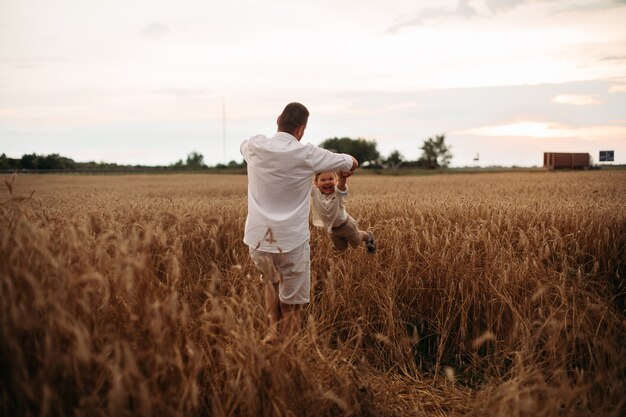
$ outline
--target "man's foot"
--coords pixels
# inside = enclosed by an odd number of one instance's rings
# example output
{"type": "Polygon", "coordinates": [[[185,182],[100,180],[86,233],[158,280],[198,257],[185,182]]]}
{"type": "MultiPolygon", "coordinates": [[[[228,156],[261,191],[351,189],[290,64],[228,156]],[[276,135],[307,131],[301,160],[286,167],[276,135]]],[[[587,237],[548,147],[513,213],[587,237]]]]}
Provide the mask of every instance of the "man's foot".
{"type": "Polygon", "coordinates": [[[369,237],[366,242],[365,244],[367,249],[367,252],[371,254],[376,252],[376,245],[375,240],[372,233],[370,232],[368,232],[369,237]]]}
{"type": "Polygon", "coordinates": [[[277,329],[277,325],[270,325],[270,326],[267,331],[266,336],[262,339],[262,343],[267,345],[271,345],[275,344],[279,342],[281,337],[277,329]]]}
{"type": "Polygon", "coordinates": [[[266,345],[274,345],[280,342],[280,336],[276,334],[271,333],[269,334],[268,334],[262,339],[262,343],[266,345]]]}

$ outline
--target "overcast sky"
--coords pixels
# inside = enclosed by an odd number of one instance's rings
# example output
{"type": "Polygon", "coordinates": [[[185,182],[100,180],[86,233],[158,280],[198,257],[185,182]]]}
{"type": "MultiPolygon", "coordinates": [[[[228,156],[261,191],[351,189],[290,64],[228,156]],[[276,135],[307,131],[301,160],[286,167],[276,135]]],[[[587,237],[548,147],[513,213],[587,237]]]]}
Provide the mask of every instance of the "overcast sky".
{"type": "Polygon", "coordinates": [[[0,152],[16,158],[26,153],[57,153],[74,159],[151,165],[172,163],[194,150],[203,154],[208,165],[240,159],[239,142],[257,133],[274,134],[276,117],[289,101],[301,101],[312,112],[304,140],[317,144],[333,136],[375,140],[384,157],[395,149],[410,160],[418,159],[422,142],[430,136],[445,133],[454,155],[451,165],[541,165],[543,151],[589,152],[597,162],[599,150],[614,150],[616,163],[626,162],[626,0],[429,0],[425,1],[333,0],[300,1],[290,0],[174,0],[0,0],[0,152]]]}

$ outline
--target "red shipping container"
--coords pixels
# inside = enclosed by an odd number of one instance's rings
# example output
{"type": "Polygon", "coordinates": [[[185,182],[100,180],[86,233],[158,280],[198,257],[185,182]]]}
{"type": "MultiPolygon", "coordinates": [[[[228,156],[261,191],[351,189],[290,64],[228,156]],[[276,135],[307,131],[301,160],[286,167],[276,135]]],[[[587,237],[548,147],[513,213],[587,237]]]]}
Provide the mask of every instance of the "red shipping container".
{"type": "Polygon", "coordinates": [[[544,168],[551,169],[586,169],[590,167],[591,163],[591,158],[589,153],[570,153],[548,152],[544,152],[544,168]]]}

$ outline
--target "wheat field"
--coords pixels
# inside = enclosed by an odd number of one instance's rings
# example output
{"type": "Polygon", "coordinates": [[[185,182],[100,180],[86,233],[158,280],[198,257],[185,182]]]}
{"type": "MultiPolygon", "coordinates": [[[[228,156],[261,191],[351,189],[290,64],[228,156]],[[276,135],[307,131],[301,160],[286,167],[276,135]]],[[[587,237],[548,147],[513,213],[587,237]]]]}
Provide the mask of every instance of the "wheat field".
{"type": "Polygon", "coordinates": [[[323,230],[311,229],[312,301],[304,311],[304,329],[292,339],[271,347],[260,343],[266,329],[260,280],[242,241],[246,210],[246,176],[222,175],[6,175],[0,198],[0,415],[9,416],[623,416],[626,412],[626,318],[624,277],[626,273],[626,171],[594,171],[439,175],[420,177],[354,175],[349,181],[348,212],[377,236],[378,252],[371,256],[362,248],[335,255],[323,230]]]}

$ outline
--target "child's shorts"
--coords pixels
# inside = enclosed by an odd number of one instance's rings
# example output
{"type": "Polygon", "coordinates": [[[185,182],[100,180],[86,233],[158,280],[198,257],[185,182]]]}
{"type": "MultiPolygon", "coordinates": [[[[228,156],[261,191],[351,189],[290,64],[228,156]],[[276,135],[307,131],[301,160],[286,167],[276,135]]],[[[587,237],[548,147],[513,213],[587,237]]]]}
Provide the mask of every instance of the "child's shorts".
{"type": "Polygon", "coordinates": [[[331,228],[330,237],[336,250],[342,251],[348,248],[348,244],[354,248],[358,247],[361,243],[361,235],[356,220],[349,215],[347,221],[343,225],[331,228]]]}

